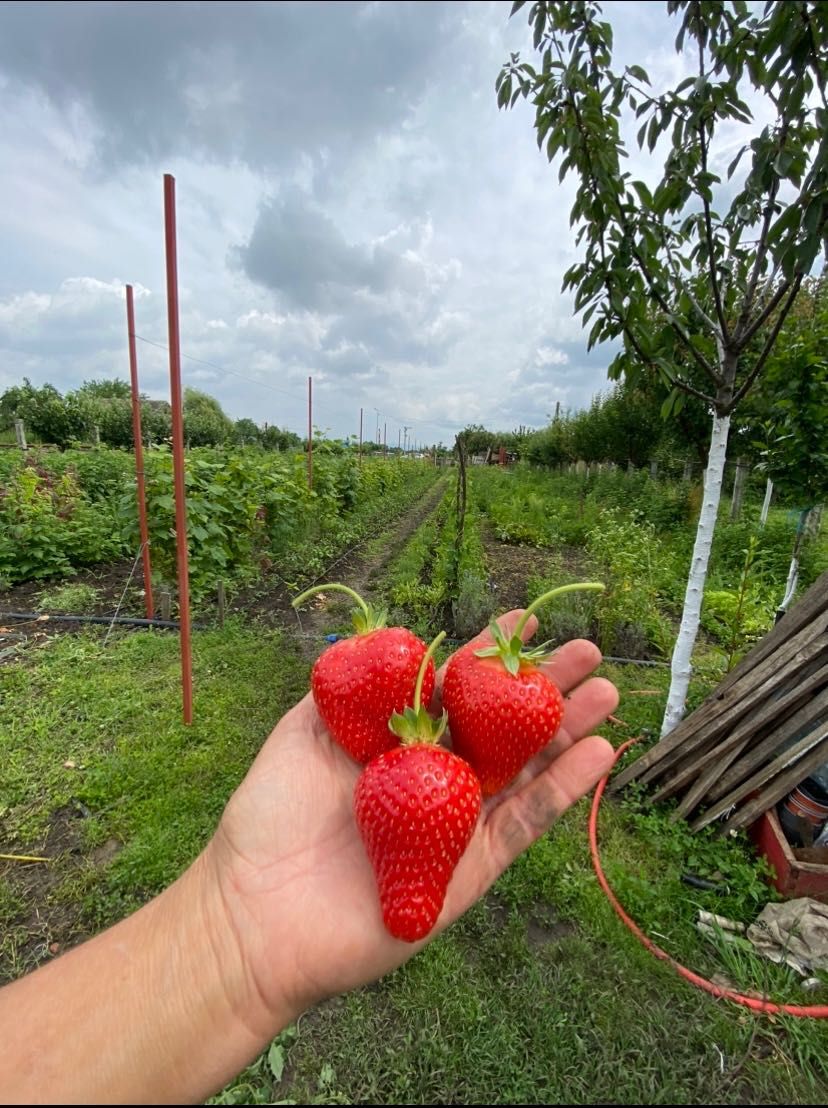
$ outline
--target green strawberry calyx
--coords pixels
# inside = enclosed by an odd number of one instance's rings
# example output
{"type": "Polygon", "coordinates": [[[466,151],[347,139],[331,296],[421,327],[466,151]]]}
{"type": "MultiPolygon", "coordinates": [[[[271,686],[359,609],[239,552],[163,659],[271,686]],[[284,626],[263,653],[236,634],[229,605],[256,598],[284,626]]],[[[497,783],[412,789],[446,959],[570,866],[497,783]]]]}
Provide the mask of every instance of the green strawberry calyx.
{"type": "Polygon", "coordinates": [[[474,655],[481,658],[499,657],[509,674],[516,676],[522,663],[536,664],[545,660],[551,655],[549,642],[531,648],[524,645],[521,634],[528,620],[541,605],[558,596],[575,591],[603,591],[605,587],[604,583],[593,582],[566,584],[549,591],[536,598],[525,610],[515,626],[512,636],[508,638],[498,624],[493,621],[490,625],[489,630],[494,640],[493,646],[476,650],[474,655]]]}
{"type": "Polygon", "coordinates": [[[420,665],[415,686],[413,706],[407,706],[402,713],[394,712],[389,721],[389,729],[400,738],[402,746],[424,743],[436,744],[446,729],[448,717],[444,709],[440,718],[434,719],[429,713],[426,707],[421,703],[423,682],[427,668],[437,648],[446,636],[444,631],[439,633],[426,650],[420,665]]]}
{"type": "Polygon", "coordinates": [[[352,589],[339,583],[327,583],[310,587],[292,601],[292,607],[298,608],[311,597],[320,593],[330,591],[338,591],[347,595],[358,604],[352,615],[354,626],[357,634],[365,634],[375,630],[385,628],[387,624],[388,614],[386,609],[378,609],[367,603],[352,589]]]}

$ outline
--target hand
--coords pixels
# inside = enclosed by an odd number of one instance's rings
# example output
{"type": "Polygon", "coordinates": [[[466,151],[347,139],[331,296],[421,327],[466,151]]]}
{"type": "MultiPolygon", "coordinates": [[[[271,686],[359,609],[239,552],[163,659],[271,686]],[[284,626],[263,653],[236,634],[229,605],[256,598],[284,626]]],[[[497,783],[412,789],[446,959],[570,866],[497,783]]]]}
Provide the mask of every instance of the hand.
{"type": "MultiPolygon", "coordinates": [[[[384,928],[374,876],[353,818],[352,796],[360,767],[330,738],[308,694],[275,728],[227,808],[207,853],[221,888],[222,900],[248,976],[246,1018],[260,1028],[265,1038],[319,1000],[372,981],[403,963],[424,944],[407,944],[391,937],[384,928]]],[[[601,660],[599,649],[583,639],[567,643],[543,667],[567,698],[563,722],[554,740],[532,760],[507,790],[486,802],[472,839],[453,876],[434,935],[452,923],[487,890],[508,865],[611,768],[614,753],[608,741],[590,734],[617,705],[618,692],[608,680],[588,677],[601,660]]],[[[521,613],[513,610],[498,621],[509,635],[521,613]]],[[[538,626],[533,617],[523,632],[528,640],[538,626]]],[[[486,631],[479,638],[481,645],[491,643],[486,631]]]]}

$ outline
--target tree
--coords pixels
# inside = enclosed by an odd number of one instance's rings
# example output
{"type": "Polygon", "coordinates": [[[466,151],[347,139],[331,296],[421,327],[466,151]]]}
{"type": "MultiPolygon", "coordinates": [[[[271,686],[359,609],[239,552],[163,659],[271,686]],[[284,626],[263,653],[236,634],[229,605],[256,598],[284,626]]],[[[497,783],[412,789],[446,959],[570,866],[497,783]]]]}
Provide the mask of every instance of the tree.
{"type": "Polygon", "coordinates": [[[262,433],[257,424],[251,419],[246,417],[235,421],[233,432],[233,436],[235,441],[243,445],[248,444],[258,444],[261,440],[262,433]]]}
{"type": "Polygon", "coordinates": [[[190,446],[216,445],[224,442],[233,433],[233,423],[226,415],[216,399],[198,390],[185,387],[183,401],[183,413],[185,437],[190,446]]]}
{"type": "Polygon", "coordinates": [[[761,458],[759,466],[779,490],[801,508],[785,592],[778,609],[780,615],[786,611],[795,591],[799,570],[799,558],[809,515],[828,495],[828,445],[825,440],[828,423],[828,284],[824,276],[809,283],[781,332],[779,347],[769,360],[767,372],[754,402],[757,413],[757,447],[761,458]]]}
{"type": "Polygon", "coordinates": [[[118,378],[97,380],[85,381],[77,392],[96,399],[131,399],[131,387],[128,381],[118,378]]]}
{"type": "MultiPolygon", "coordinates": [[[[571,215],[582,257],[565,274],[563,288],[575,290],[575,308],[591,326],[588,343],[619,339],[623,346],[610,367],[610,376],[645,383],[659,377],[671,386],[665,411],[679,409],[688,393],[706,404],[713,417],[704,492],[662,731],[667,734],[683,715],[722,480],[731,417],[765,367],[801,285],[819,253],[828,221],[828,7],[814,0],[772,1],[759,12],[741,0],[669,0],[667,11],[681,18],[675,48],[691,51],[696,74],[659,93],[639,65],[613,70],[612,30],[595,2],[542,0],[531,5],[529,19],[542,63],[538,69],[513,54],[496,81],[499,106],[512,106],[521,95],[534,103],[537,139],[550,161],[560,158],[559,178],[574,174],[578,187],[571,215]],[[661,143],[667,148],[661,177],[652,187],[622,168],[626,151],[620,128],[642,118],[636,142],[652,156],[661,143]],[[735,121],[753,130],[728,167],[726,184],[715,171],[720,124],[735,121]],[[747,85],[772,121],[760,128],[744,98],[747,85]],[[732,181],[745,154],[747,167],[732,181]]],[[[517,0],[513,14],[526,4],[517,0]]]]}

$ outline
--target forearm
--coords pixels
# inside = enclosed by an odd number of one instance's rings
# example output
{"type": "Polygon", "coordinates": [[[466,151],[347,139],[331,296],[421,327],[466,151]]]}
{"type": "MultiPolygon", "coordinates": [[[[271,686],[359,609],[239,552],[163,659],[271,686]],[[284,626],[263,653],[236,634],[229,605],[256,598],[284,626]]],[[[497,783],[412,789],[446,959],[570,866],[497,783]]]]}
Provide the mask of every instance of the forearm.
{"type": "Polygon", "coordinates": [[[209,854],[204,854],[171,888],[133,915],[82,946],[0,991],[0,1098],[5,1103],[134,1103],[191,1102],[203,1100],[237,1074],[296,1013],[267,1011],[255,993],[221,901],[219,885],[212,877],[209,854]]]}

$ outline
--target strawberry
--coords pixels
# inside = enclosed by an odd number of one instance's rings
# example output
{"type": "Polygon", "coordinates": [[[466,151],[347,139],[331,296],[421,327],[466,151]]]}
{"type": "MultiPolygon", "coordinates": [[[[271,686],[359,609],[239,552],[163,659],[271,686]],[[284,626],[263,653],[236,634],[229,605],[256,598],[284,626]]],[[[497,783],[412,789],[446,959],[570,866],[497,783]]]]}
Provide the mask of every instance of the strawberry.
{"type": "Polygon", "coordinates": [[[479,777],[484,797],[494,795],[511,782],[530,759],[555,736],[562,720],[564,704],[560,689],[536,664],[549,656],[546,646],[528,649],[523,646],[521,632],[526,622],[540,604],[556,595],[577,589],[604,589],[600,584],[575,584],[553,590],[536,599],[524,612],[509,640],[495,622],[489,627],[495,644],[478,650],[473,643],[461,648],[448,662],[441,696],[448,716],[453,750],[471,765],[479,777]]]}
{"type": "MultiPolygon", "coordinates": [[[[445,711],[439,720],[432,719],[420,702],[422,678],[427,662],[423,660],[413,706],[392,716],[389,726],[403,744],[372,760],[357,780],[354,797],[355,818],[376,877],[385,927],[394,937],[412,943],[424,938],[433,928],[442,908],[450,879],[473,834],[481,806],[481,788],[473,771],[462,759],[437,744],[446,726],[445,711]]],[[[427,651],[427,660],[444,636],[442,632],[427,651]]]]}
{"type": "MultiPolygon", "coordinates": [[[[317,710],[333,738],[358,762],[364,763],[396,745],[395,735],[389,730],[389,720],[394,712],[401,712],[412,703],[419,667],[426,653],[426,644],[406,628],[385,626],[386,612],[372,609],[352,590],[339,584],[325,584],[307,591],[292,602],[296,608],[316,591],[341,591],[352,597],[359,605],[353,617],[357,635],[337,641],[319,656],[312,669],[311,686],[317,710]]],[[[428,703],[434,691],[435,673],[433,661],[429,660],[423,683],[424,700],[428,703]]]]}

